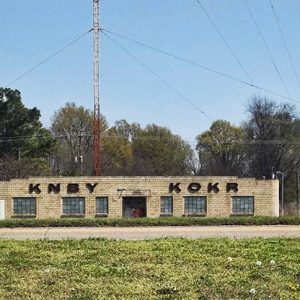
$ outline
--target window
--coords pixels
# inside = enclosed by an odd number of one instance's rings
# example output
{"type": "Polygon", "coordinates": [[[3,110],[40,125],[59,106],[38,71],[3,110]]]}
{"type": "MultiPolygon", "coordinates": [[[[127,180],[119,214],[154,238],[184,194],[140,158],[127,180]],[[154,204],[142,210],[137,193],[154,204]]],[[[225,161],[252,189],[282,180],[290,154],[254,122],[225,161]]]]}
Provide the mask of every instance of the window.
{"type": "Polygon", "coordinates": [[[237,215],[253,215],[254,213],[254,197],[252,196],[236,196],[232,197],[232,214],[237,215]]]}
{"type": "Polygon", "coordinates": [[[160,211],[162,215],[172,215],[173,213],[173,197],[171,196],[162,196],[160,200],[160,211]]]}
{"type": "Polygon", "coordinates": [[[63,214],[66,215],[84,215],[85,213],[85,198],[83,197],[67,197],[63,198],[63,214]]]}
{"type": "Polygon", "coordinates": [[[96,214],[107,215],[108,213],[108,197],[96,197],[96,214]]]}
{"type": "Polygon", "coordinates": [[[17,198],[13,198],[13,211],[14,215],[20,215],[35,216],[36,214],[36,198],[32,198],[18,197],[17,198]]]}
{"type": "Polygon", "coordinates": [[[184,197],[184,211],[186,215],[205,215],[206,213],[206,203],[207,201],[206,197],[202,196],[187,196],[189,197],[184,197]]]}

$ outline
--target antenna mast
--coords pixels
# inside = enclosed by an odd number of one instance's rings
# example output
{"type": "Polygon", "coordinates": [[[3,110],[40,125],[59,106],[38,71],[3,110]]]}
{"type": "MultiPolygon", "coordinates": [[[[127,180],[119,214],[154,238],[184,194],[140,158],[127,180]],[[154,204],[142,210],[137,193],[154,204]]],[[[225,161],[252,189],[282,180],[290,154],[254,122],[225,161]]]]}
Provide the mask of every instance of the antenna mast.
{"type": "Polygon", "coordinates": [[[99,12],[100,0],[93,0],[93,24],[94,40],[93,44],[94,62],[94,109],[93,132],[93,140],[94,162],[94,176],[101,176],[101,169],[100,162],[101,158],[100,149],[100,120],[99,87],[99,34],[100,30],[99,21],[99,12]]]}

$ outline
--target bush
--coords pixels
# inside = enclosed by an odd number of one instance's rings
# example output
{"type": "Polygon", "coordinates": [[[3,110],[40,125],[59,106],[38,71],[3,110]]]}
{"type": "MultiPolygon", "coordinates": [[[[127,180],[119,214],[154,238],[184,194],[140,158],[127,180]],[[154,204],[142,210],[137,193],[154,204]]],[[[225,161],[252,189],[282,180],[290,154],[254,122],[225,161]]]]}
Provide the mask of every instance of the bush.
{"type": "Polygon", "coordinates": [[[248,226],[255,225],[300,225],[300,216],[294,216],[273,217],[261,216],[244,216],[238,217],[217,218],[193,217],[171,217],[149,218],[141,218],[131,219],[119,218],[121,219],[113,218],[72,218],[50,219],[12,219],[0,221],[0,228],[27,227],[111,227],[118,227],[153,226],[199,226],[244,225],[248,226]]]}

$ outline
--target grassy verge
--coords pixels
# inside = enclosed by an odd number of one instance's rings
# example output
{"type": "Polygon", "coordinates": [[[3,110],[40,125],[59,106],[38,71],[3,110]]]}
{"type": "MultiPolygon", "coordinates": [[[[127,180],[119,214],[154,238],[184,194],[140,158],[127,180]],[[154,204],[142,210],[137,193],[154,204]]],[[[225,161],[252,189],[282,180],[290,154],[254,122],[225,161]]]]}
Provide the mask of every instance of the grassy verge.
{"type": "Polygon", "coordinates": [[[223,225],[277,225],[281,224],[288,225],[300,225],[300,216],[286,216],[284,217],[239,217],[217,218],[191,217],[172,217],[150,218],[122,219],[100,218],[77,218],[47,219],[12,219],[0,221],[0,228],[9,227],[9,228],[18,227],[99,227],[110,226],[119,227],[142,226],[193,226],[197,225],[200,226],[223,225]]]}
{"type": "Polygon", "coordinates": [[[198,240],[182,239],[166,239],[142,241],[118,241],[101,239],[54,241],[43,240],[37,241],[0,241],[0,272],[1,276],[0,291],[0,299],[86,299],[209,299],[213,300],[222,299],[286,299],[290,300],[299,299],[300,291],[300,239],[295,239],[273,238],[275,239],[251,239],[243,240],[221,239],[202,239],[198,240]]]}

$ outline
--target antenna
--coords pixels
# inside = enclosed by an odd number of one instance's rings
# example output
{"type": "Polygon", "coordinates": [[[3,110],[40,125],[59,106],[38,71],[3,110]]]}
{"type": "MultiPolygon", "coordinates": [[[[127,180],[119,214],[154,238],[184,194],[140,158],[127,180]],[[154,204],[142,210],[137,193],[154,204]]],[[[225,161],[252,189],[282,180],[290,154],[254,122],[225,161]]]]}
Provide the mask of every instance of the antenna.
{"type": "Polygon", "coordinates": [[[100,161],[101,157],[100,150],[100,115],[99,92],[99,43],[100,45],[99,34],[100,29],[99,22],[99,12],[100,0],[93,0],[93,24],[94,40],[93,44],[94,62],[94,109],[93,132],[93,140],[94,162],[94,176],[101,176],[101,168],[100,161]]]}

